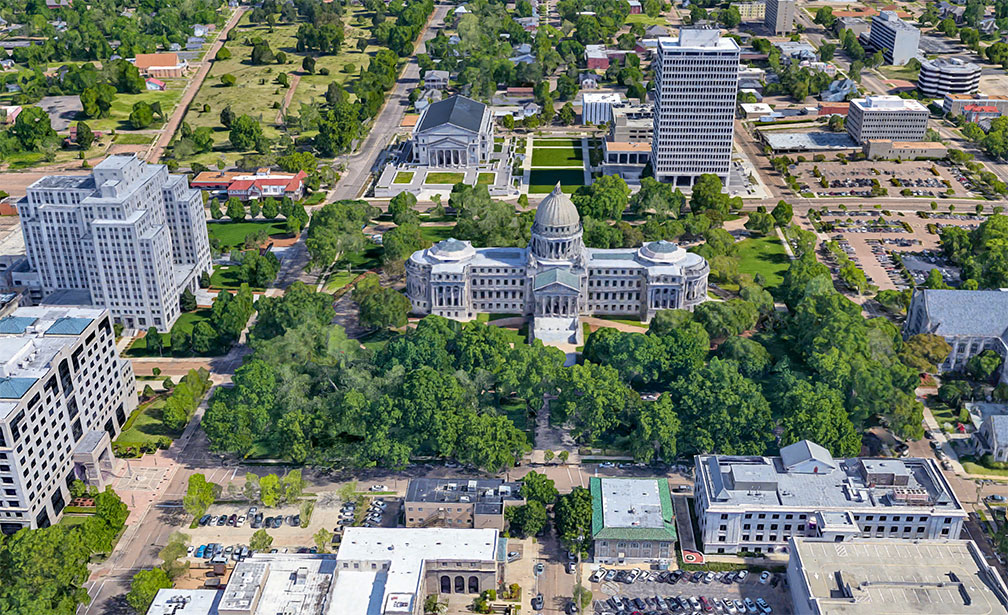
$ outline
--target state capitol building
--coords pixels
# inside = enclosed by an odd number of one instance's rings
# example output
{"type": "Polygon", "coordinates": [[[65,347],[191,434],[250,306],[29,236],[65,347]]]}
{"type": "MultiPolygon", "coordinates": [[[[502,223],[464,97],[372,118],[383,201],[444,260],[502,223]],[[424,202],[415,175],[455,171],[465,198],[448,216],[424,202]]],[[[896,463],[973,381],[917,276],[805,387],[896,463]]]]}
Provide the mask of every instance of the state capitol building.
{"type": "Polygon", "coordinates": [[[580,315],[619,316],[647,321],[660,309],[692,309],[707,298],[708,265],[705,259],[666,240],[651,242],[637,249],[587,249],[582,242],[582,225],[574,203],[558,186],[538,205],[527,248],[492,247],[475,249],[470,242],[450,238],[412,254],[406,263],[407,291],[414,313],[438,315],[457,320],[472,320],[479,312],[532,316],[531,336],[547,343],[583,343],[580,315]]]}

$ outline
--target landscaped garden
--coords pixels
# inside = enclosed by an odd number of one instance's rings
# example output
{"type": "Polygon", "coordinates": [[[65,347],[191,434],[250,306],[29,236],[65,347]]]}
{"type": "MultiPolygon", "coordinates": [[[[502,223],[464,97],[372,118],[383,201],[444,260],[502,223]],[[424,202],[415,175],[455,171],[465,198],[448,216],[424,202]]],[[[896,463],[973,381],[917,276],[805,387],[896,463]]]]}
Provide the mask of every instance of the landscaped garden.
{"type": "Polygon", "coordinates": [[[765,281],[764,288],[770,289],[778,287],[783,279],[782,275],[789,265],[790,261],[783,245],[775,235],[748,238],[737,243],[739,263],[739,272],[755,276],[759,273],[765,281]]]}
{"type": "Polygon", "coordinates": [[[166,437],[173,440],[181,435],[181,431],[171,429],[163,422],[163,411],[165,404],[165,396],[159,396],[152,400],[143,403],[138,406],[126,421],[119,436],[114,443],[122,447],[131,446],[138,446],[152,440],[162,437],[166,437]]]}
{"type": "Polygon", "coordinates": [[[270,238],[281,238],[290,236],[286,229],[286,220],[278,220],[243,222],[221,221],[208,221],[207,228],[209,236],[216,239],[222,251],[226,252],[236,247],[242,247],[247,236],[265,230],[270,238]]]}
{"type": "MultiPolygon", "coordinates": [[[[169,356],[171,352],[171,333],[160,333],[164,350],[160,352],[148,350],[146,336],[136,339],[126,351],[125,356],[132,357],[169,356]]],[[[210,322],[211,309],[203,308],[190,312],[183,312],[178,318],[172,328],[172,333],[177,329],[191,335],[193,329],[198,322],[210,322]]]]}
{"type": "Polygon", "coordinates": [[[477,183],[479,185],[490,185],[494,183],[495,177],[495,173],[484,172],[478,174],[477,183]]]}
{"type": "Polygon", "coordinates": [[[583,166],[583,157],[581,148],[553,147],[542,148],[537,146],[533,149],[532,163],[533,167],[583,166]]]}
{"type": "Polygon", "coordinates": [[[414,172],[410,171],[402,171],[397,173],[394,179],[393,183],[398,184],[408,184],[412,182],[414,177],[414,172]]]}
{"type": "Polygon", "coordinates": [[[426,175],[424,183],[427,184],[448,184],[452,185],[464,181],[464,173],[458,172],[431,172],[426,175]]]}

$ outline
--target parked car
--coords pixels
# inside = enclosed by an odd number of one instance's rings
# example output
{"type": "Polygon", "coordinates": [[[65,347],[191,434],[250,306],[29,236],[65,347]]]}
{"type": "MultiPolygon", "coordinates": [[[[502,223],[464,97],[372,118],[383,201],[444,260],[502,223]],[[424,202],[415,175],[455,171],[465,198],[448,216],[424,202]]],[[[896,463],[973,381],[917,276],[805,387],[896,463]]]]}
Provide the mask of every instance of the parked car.
{"type": "Polygon", "coordinates": [[[573,562],[568,562],[567,565],[567,573],[570,574],[575,574],[576,568],[576,564],[573,562]]]}
{"type": "Polygon", "coordinates": [[[255,506],[250,506],[248,510],[247,516],[249,517],[253,517],[258,511],[257,507],[255,506]]]}
{"type": "Polygon", "coordinates": [[[771,607],[769,605],[766,600],[761,597],[756,599],[756,603],[757,607],[761,610],[764,615],[771,615],[772,611],[771,607]]]}
{"type": "Polygon", "coordinates": [[[693,573],[690,578],[690,582],[694,583],[698,583],[704,577],[704,573],[701,571],[697,571],[693,573]]]}
{"type": "Polygon", "coordinates": [[[619,571],[614,569],[610,569],[605,572],[604,581],[611,581],[615,580],[617,576],[619,571]]]}
{"type": "Polygon", "coordinates": [[[770,582],[771,574],[769,571],[763,571],[759,578],[759,583],[764,585],[770,582]]]}
{"type": "Polygon", "coordinates": [[[235,526],[237,522],[237,515],[235,514],[231,514],[228,519],[227,524],[227,525],[231,526],[235,526]]]}
{"type": "Polygon", "coordinates": [[[195,553],[195,557],[198,558],[203,558],[206,551],[206,545],[202,544],[196,549],[195,553]]]}
{"type": "Polygon", "coordinates": [[[215,526],[218,524],[219,516],[215,515],[210,518],[210,520],[208,524],[211,526],[215,526]]]}
{"type": "Polygon", "coordinates": [[[568,601],[565,607],[565,612],[569,615],[573,615],[578,612],[577,605],[572,601],[568,601]]]}
{"type": "Polygon", "coordinates": [[[388,491],[387,487],[383,484],[374,484],[368,489],[373,492],[384,491],[388,491]]]}
{"type": "Polygon", "coordinates": [[[740,583],[744,581],[747,577],[748,575],[748,571],[746,570],[739,570],[737,574],[736,575],[736,581],[740,583]]]}
{"type": "Polygon", "coordinates": [[[747,615],[758,615],[758,609],[753,601],[749,598],[745,598],[744,603],[746,610],[747,615]]]}
{"type": "MultiPolygon", "coordinates": [[[[589,582],[595,583],[600,581],[604,577],[605,571],[600,568],[600,569],[593,571],[589,578],[589,582]]],[[[509,561],[511,561],[510,558],[510,553],[509,556],[509,561]]]]}
{"type": "Polygon", "coordinates": [[[512,562],[515,561],[520,558],[520,553],[516,551],[511,551],[507,553],[508,562],[512,562]]]}
{"type": "Polygon", "coordinates": [[[705,584],[710,584],[714,579],[714,573],[709,571],[703,577],[702,582],[705,584]]]}
{"type": "Polygon", "coordinates": [[[240,515],[242,516],[239,516],[236,522],[236,527],[243,527],[246,521],[246,516],[244,515],[240,515]]]}
{"type": "Polygon", "coordinates": [[[544,600],[543,596],[540,592],[539,594],[532,598],[531,603],[533,610],[539,611],[543,609],[544,604],[544,600]]]}
{"type": "Polygon", "coordinates": [[[544,564],[541,562],[535,564],[534,570],[536,575],[541,575],[544,571],[544,564]]]}

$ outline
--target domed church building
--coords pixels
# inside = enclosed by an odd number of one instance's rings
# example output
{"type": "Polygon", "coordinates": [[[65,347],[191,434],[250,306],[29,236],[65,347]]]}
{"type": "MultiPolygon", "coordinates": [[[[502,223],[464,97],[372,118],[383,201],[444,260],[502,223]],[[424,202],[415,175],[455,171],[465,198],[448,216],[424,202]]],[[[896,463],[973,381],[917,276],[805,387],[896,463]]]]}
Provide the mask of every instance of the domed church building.
{"type": "Polygon", "coordinates": [[[648,321],[659,309],[691,309],[706,299],[709,268],[705,259],[668,241],[650,242],[637,249],[594,249],[583,246],[581,218],[569,196],[563,193],[559,185],[538,205],[528,248],[475,248],[468,242],[450,238],[412,254],[406,264],[407,294],[415,314],[434,314],[462,321],[474,319],[478,313],[514,314],[533,317],[529,335],[546,343],[583,344],[580,315],[617,316],[648,321]]]}

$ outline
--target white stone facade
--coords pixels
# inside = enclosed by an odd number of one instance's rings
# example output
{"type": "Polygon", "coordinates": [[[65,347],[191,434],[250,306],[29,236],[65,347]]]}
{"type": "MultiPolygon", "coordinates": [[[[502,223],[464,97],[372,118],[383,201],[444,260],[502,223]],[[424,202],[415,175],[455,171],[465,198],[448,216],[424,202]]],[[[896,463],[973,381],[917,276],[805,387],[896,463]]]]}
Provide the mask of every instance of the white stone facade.
{"type": "Polygon", "coordinates": [[[861,145],[870,140],[884,140],[908,142],[913,141],[922,141],[926,135],[929,112],[920,102],[895,96],[869,96],[868,98],[852,99],[845,125],[848,135],[857,143],[861,145]]]}
{"type": "Polygon", "coordinates": [[[479,313],[506,313],[533,317],[532,336],[549,341],[571,342],[581,339],[580,315],[619,315],[648,320],[661,309],[691,309],[706,299],[709,268],[705,259],[666,241],[651,242],[638,249],[612,250],[584,248],[580,218],[570,198],[559,190],[559,186],[539,204],[528,248],[475,248],[468,242],[450,239],[414,253],[406,263],[407,293],[416,314],[434,314],[458,320],[471,320],[479,313]]]}
{"type": "Polygon", "coordinates": [[[115,466],[109,442],[115,438],[137,403],[135,379],[131,363],[117,355],[111,317],[107,309],[36,307],[18,308],[11,316],[0,319],[0,492],[0,531],[9,535],[24,527],[45,527],[57,521],[69,499],[69,484],[78,477],[101,488],[115,466]]]}
{"type": "Polygon", "coordinates": [[[732,38],[720,37],[720,30],[682,28],[679,38],[658,38],[658,53],[655,62],[653,132],[651,163],[657,180],[683,186],[692,186],[701,174],[717,174],[724,184],[728,185],[738,84],[740,48],[732,38]]]}
{"type": "Polygon", "coordinates": [[[430,104],[423,112],[413,133],[409,162],[430,167],[459,167],[474,166],[489,162],[494,146],[493,132],[494,128],[492,113],[486,105],[461,96],[454,96],[444,100],[430,104]]]}
{"type": "Polygon", "coordinates": [[[869,41],[871,45],[882,52],[886,63],[894,65],[905,65],[909,60],[917,55],[921,34],[919,29],[908,23],[901,20],[895,12],[884,10],[873,18],[869,33],[869,41]]]}
{"type": "Polygon", "coordinates": [[[190,188],[184,175],[170,175],[164,165],[145,164],[134,155],[115,155],[98,164],[90,176],[47,176],[30,185],[18,206],[28,259],[33,270],[38,272],[45,295],[64,290],[88,292],[91,305],[108,307],[114,319],[130,328],[154,327],[167,332],[179,315],[179,297],[185,289],[196,291],[201,274],[212,270],[204,210],[200,191],[190,188]]]}

